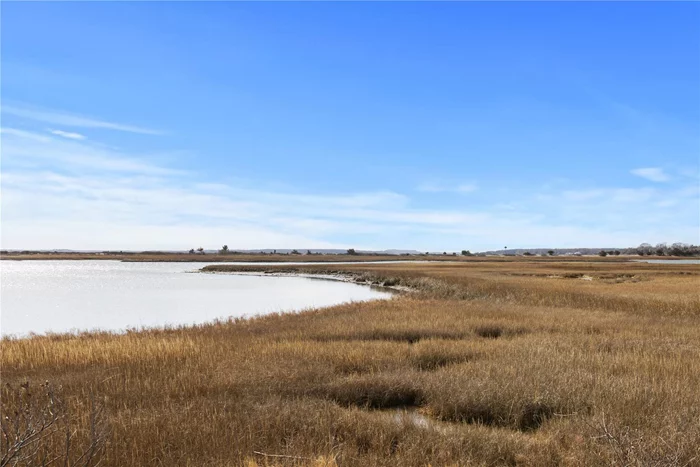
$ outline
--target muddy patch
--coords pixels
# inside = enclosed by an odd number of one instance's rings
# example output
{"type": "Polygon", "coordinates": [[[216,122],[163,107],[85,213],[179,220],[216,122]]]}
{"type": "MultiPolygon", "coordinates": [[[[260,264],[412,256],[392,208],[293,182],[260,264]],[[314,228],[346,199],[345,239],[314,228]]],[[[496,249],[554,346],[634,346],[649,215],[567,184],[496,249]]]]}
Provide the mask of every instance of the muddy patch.
{"type": "Polygon", "coordinates": [[[397,342],[405,342],[411,344],[417,343],[422,340],[433,339],[456,340],[465,338],[465,333],[461,332],[421,330],[405,330],[385,331],[371,330],[369,331],[363,331],[346,334],[311,336],[312,340],[324,342],[327,341],[351,341],[355,340],[362,341],[372,341],[381,340],[397,342]]]}
{"type": "Polygon", "coordinates": [[[417,407],[423,404],[424,398],[423,392],[415,385],[408,381],[392,378],[360,377],[350,378],[328,384],[316,391],[316,395],[346,407],[353,406],[368,409],[382,409],[402,407],[417,407]]]}
{"type": "Polygon", "coordinates": [[[502,336],[504,332],[503,328],[496,326],[481,326],[475,329],[475,334],[480,337],[490,339],[496,339],[502,336]]]}
{"type": "Polygon", "coordinates": [[[414,368],[419,371],[434,371],[448,366],[460,364],[472,361],[476,358],[476,354],[471,352],[467,353],[454,353],[442,352],[438,350],[432,351],[425,351],[414,354],[410,357],[411,362],[414,368]]]}
{"type": "Polygon", "coordinates": [[[571,279],[585,281],[598,281],[610,284],[616,284],[630,282],[639,282],[648,279],[643,276],[638,274],[622,273],[609,273],[595,274],[570,272],[568,273],[559,274],[545,273],[511,273],[507,275],[519,277],[530,277],[556,280],[571,279]]]}

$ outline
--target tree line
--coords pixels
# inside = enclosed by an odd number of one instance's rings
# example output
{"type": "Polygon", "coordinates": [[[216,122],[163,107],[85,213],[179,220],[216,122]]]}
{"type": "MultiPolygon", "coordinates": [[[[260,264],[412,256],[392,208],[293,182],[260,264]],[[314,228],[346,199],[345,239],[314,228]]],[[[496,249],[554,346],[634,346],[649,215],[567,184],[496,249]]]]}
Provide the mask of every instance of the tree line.
{"type": "Polygon", "coordinates": [[[660,256],[678,256],[682,257],[693,256],[700,256],[700,245],[696,245],[681,243],[674,243],[670,245],[666,243],[660,243],[654,246],[648,243],[641,243],[638,247],[627,250],[625,250],[625,254],[636,254],[640,256],[649,256],[653,255],[660,256]]]}
{"type": "MultiPolygon", "coordinates": [[[[672,244],[660,243],[654,246],[648,243],[643,243],[636,247],[623,249],[605,250],[599,250],[598,256],[636,255],[643,256],[670,256],[681,257],[700,256],[700,245],[695,245],[677,242],[672,244]]],[[[242,254],[242,252],[229,250],[228,245],[223,245],[218,251],[219,254],[242,254]]],[[[204,254],[204,248],[189,249],[189,254],[204,254]]],[[[476,254],[468,250],[462,250],[460,255],[467,256],[475,256],[476,254]]],[[[345,252],[349,255],[357,255],[359,254],[355,249],[351,248],[345,252]]],[[[548,250],[546,255],[553,256],[557,254],[555,250],[548,250]]],[[[293,250],[288,254],[299,255],[304,254],[297,250],[293,250]]],[[[528,256],[532,256],[536,253],[526,251],[521,255],[528,256]]],[[[305,254],[310,255],[318,254],[307,250],[305,254]]],[[[278,254],[276,250],[270,254],[278,254]]],[[[444,251],[443,255],[449,254],[444,251]]],[[[426,251],[425,255],[430,254],[426,251]]],[[[456,253],[451,254],[456,256],[456,253]]]]}

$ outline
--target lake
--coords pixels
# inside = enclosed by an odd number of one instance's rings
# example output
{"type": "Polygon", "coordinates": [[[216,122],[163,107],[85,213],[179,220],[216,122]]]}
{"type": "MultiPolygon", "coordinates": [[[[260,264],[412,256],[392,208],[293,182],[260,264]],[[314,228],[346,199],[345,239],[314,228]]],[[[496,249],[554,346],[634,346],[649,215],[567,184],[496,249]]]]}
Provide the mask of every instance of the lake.
{"type": "Polygon", "coordinates": [[[22,336],[33,333],[99,330],[121,331],[132,328],[155,327],[204,323],[231,317],[245,317],[274,312],[292,312],[314,307],[323,307],[347,302],[389,298],[390,292],[351,283],[296,277],[274,277],[191,273],[210,263],[144,263],[101,260],[54,260],[50,261],[0,261],[0,334],[22,336]]]}

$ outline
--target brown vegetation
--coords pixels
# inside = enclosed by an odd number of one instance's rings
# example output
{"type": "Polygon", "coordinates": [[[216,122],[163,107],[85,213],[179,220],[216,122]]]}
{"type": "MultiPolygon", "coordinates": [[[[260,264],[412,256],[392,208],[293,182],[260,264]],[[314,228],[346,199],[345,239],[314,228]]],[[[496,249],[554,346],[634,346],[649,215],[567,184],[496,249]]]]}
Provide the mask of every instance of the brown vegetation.
{"type": "MultiPolygon", "coordinates": [[[[28,380],[32,386],[48,380],[61,390],[66,406],[77,420],[89,420],[92,398],[102,400],[110,436],[101,455],[102,465],[633,465],[700,465],[700,277],[697,265],[659,265],[606,262],[519,261],[491,262],[256,267],[258,271],[289,271],[339,274],[357,281],[410,287],[418,292],[399,294],[392,300],[349,304],[296,314],[274,315],[187,328],[111,334],[56,335],[1,341],[2,380],[13,388],[28,380]]],[[[75,452],[86,450],[89,423],[77,429],[75,452]]],[[[18,401],[3,390],[2,413],[15,411],[18,401]]],[[[217,271],[248,268],[219,266],[207,268],[217,271]]]]}

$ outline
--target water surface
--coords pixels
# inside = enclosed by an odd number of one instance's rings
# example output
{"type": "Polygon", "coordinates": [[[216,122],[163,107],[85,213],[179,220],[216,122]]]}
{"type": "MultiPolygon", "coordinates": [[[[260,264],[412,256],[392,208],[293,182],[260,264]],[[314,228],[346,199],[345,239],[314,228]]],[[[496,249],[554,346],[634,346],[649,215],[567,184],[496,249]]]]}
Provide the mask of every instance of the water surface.
{"type": "Polygon", "coordinates": [[[657,264],[700,264],[700,259],[677,259],[671,260],[649,259],[645,259],[641,260],[631,260],[637,262],[643,262],[657,264]]]}
{"type": "Polygon", "coordinates": [[[99,329],[117,331],[133,328],[203,323],[215,320],[275,312],[287,312],[348,302],[390,297],[390,293],[355,284],[295,277],[268,277],[237,275],[190,273],[212,263],[145,263],[102,260],[34,260],[30,261],[0,261],[0,334],[23,336],[30,333],[61,332],[99,329]]]}

